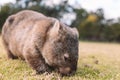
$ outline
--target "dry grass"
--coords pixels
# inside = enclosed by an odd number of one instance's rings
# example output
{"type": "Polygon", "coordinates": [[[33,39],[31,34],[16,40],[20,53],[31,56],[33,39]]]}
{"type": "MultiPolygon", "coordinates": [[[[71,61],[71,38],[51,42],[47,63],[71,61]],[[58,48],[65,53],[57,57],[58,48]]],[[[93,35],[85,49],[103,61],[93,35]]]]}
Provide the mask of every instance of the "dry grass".
{"type": "Polygon", "coordinates": [[[24,61],[20,60],[8,60],[6,56],[5,51],[2,44],[1,39],[0,37],[0,80],[119,80],[120,78],[120,44],[106,43],[88,42],[80,42],[80,48],[79,54],[78,69],[75,75],[70,77],[60,77],[59,74],[52,72],[54,73],[49,74],[45,73],[40,75],[36,75],[35,73],[24,61]]]}

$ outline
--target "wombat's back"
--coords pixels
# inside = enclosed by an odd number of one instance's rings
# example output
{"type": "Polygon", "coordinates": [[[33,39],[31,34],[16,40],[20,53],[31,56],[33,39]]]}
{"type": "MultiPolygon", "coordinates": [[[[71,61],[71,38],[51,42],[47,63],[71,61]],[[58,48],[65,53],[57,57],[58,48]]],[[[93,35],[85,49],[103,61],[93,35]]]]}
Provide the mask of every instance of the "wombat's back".
{"type": "MultiPolygon", "coordinates": [[[[21,11],[8,17],[4,25],[3,26],[2,31],[2,35],[6,36],[10,36],[10,34],[12,31],[12,30],[16,29],[16,27],[24,27],[22,25],[25,24],[26,25],[27,24],[31,24],[31,22],[32,20],[41,19],[39,18],[44,18],[45,16],[43,14],[39,13],[29,10],[24,10],[22,11],[21,11]],[[21,26],[18,25],[20,25],[21,23],[21,26]],[[31,21],[30,21],[30,20],[31,20],[31,21]]],[[[7,39],[6,38],[6,40],[7,40],[7,39]]]]}
{"type": "Polygon", "coordinates": [[[31,45],[32,46],[36,38],[37,40],[38,36],[40,37],[41,37],[41,43],[40,41],[41,45],[38,46],[41,46],[43,41],[44,41],[41,36],[42,36],[46,35],[44,33],[47,28],[47,24],[48,25],[50,24],[50,20],[48,20],[46,16],[43,15],[43,14],[28,10],[24,10],[24,11],[19,12],[16,14],[12,15],[9,17],[8,18],[5,23],[2,30],[2,36],[5,47],[11,51],[15,56],[18,56],[23,57],[22,52],[25,46],[26,47],[27,45],[31,45]]]}

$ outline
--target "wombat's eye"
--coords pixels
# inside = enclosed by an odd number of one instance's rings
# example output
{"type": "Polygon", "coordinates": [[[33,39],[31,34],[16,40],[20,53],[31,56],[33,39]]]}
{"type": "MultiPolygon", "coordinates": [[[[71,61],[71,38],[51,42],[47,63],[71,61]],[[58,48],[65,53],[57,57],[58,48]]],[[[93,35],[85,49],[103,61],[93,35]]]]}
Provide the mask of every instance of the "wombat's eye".
{"type": "Polygon", "coordinates": [[[68,54],[64,54],[64,60],[67,61],[69,60],[69,55],[68,54]]]}

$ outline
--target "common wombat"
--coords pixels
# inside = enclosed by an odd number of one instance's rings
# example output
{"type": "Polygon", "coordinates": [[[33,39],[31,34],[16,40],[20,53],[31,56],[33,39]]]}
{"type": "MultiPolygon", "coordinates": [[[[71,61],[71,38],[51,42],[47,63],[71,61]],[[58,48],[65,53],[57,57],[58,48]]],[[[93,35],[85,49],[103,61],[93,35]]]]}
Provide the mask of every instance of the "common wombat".
{"type": "Polygon", "coordinates": [[[8,58],[14,59],[19,58],[20,58],[26,61],[37,73],[41,73],[46,72],[44,71],[50,72],[53,70],[57,71],[58,72],[63,75],[68,75],[75,72],[77,68],[78,54],[78,30],[77,32],[76,28],[71,28],[54,18],[48,17],[40,13],[34,11],[28,10],[24,10],[22,11],[17,13],[13,15],[9,16],[4,25],[2,29],[2,37],[5,48],[7,52],[8,58]]]}

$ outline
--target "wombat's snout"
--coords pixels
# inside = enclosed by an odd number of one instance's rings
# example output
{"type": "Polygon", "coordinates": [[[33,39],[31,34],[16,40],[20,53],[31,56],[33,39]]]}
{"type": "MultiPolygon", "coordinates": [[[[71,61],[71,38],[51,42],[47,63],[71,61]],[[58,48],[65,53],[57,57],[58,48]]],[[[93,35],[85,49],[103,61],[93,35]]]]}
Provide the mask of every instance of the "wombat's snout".
{"type": "Polygon", "coordinates": [[[68,76],[74,74],[74,70],[73,72],[70,67],[64,67],[66,68],[63,67],[58,69],[60,70],[59,71],[62,76],[68,76]]]}

